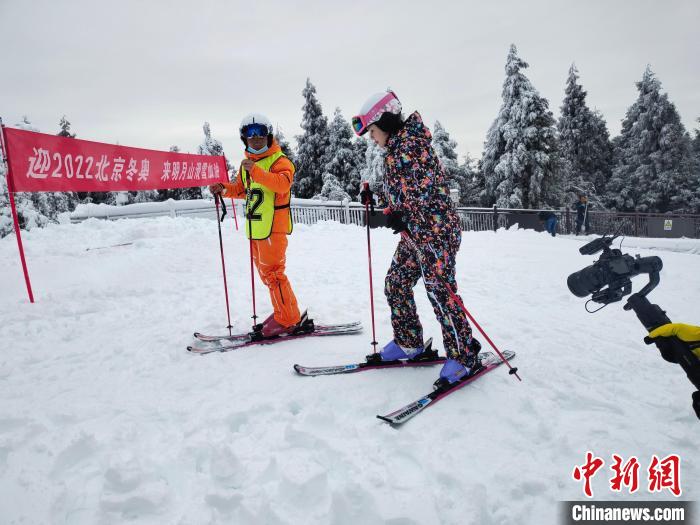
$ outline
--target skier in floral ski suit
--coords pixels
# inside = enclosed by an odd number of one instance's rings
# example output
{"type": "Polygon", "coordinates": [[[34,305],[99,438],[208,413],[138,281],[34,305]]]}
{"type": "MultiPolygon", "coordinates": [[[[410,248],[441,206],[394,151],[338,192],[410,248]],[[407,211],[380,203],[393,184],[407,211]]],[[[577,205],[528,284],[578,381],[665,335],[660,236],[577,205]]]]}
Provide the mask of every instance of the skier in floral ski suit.
{"type": "MultiPolygon", "coordinates": [[[[459,219],[446,187],[444,171],[431,144],[432,137],[418,113],[414,112],[404,121],[401,115],[401,105],[392,91],[374,95],[367,100],[359,116],[353,117],[353,128],[359,136],[369,131],[371,138],[386,150],[384,190],[383,199],[388,206],[388,224],[401,237],[385,281],[385,293],[390,307],[394,339],[381,350],[382,360],[415,359],[423,352],[423,334],[413,294],[413,287],[422,277],[430,302],[441,325],[444,344],[448,359],[442,369],[438,381],[453,383],[475,372],[480,366],[478,355],[481,345],[474,339],[465,313],[451,295],[448,286],[456,293],[457,285],[455,274],[456,255],[461,241],[461,231],[459,219]]],[[[363,202],[372,197],[367,189],[362,195],[363,202]]]]}

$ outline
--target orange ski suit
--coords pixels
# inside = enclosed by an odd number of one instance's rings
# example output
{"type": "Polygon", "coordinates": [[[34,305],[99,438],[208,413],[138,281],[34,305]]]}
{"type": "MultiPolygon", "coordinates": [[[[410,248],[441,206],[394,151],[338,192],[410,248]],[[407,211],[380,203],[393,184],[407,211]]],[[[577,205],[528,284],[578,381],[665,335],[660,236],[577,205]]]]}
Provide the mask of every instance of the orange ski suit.
{"type": "MultiPolygon", "coordinates": [[[[295,295],[285,273],[287,241],[290,207],[286,207],[279,209],[275,209],[271,234],[266,240],[252,240],[252,254],[255,265],[263,282],[269,289],[273,310],[274,319],[282,326],[288,327],[300,323],[300,313],[295,295]]],[[[248,175],[257,183],[261,184],[275,193],[275,206],[282,206],[289,203],[292,183],[295,170],[293,163],[286,157],[280,157],[271,167],[269,173],[256,164],[248,175]]],[[[245,198],[245,187],[239,170],[234,183],[224,184],[225,188],[224,197],[245,198]]],[[[252,154],[246,150],[245,156],[255,162],[282,150],[277,143],[273,142],[272,146],[263,154],[252,154]]]]}

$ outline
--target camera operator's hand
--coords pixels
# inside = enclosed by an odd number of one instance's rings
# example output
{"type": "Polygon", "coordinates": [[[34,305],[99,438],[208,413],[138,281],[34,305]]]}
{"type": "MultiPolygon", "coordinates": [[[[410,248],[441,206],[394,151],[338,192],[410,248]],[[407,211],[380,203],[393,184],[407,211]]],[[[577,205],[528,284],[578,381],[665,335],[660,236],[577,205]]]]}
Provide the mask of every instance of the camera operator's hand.
{"type": "MultiPolygon", "coordinates": [[[[649,333],[649,338],[652,339],[659,337],[675,337],[687,343],[691,344],[696,343],[700,344],[700,327],[681,323],[668,323],[657,328],[649,333]]],[[[700,347],[692,349],[694,354],[700,358],[700,347]]]]}

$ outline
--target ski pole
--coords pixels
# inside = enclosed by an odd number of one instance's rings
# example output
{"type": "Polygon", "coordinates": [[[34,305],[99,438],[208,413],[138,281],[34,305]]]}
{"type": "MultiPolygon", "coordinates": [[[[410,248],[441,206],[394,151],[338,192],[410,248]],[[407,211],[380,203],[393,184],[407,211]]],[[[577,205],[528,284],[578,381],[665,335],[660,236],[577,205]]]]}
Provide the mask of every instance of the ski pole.
{"type": "MultiPolygon", "coordinates": [[[[373,351],[376,355],[377,343],[376,339],[375,318],[373,292],[373,282],[372,263],[371,252],[370,229],[370,212],[369,210],[370,206],[369,201],[365,201],[365,211],[367,240],[368,258],[369,278],[370,299],[372,328],[372,340],[371,344],[373,347],[373,351]]],[[[363,182],[363,190],[369,190],[369,182],[363,182]]],[[[374,206],[372,202],[371,209],[372,215],[374,215],[374,206]]]]}
{"type": "Polygon", "coordinates": [[[227,276],[226,271],[222,237],[221,222],[226,214],[225,207],[221,194],[215,194],[215,198],[217,218],[217,223],[221,258],[223,277],[225,297],[227,313],[229,335],[232,335],[232,328],[230,314],[230,308],[228,291],[227,286],[227,276]],[[219,202],[220,200],[224,211],[219,221],[219,202]]]}
{"type": "Polygon", "coordinates": [[[246,181],[246,191],[245,212],[247,220],[247,233],[249,237],[250,270],[252,295],[253,316],[252,317],[254,330],[257,323],[256,302],[255,290],[254,273],[253,247],[251,214],[249,207],[251,191],[250,184],[250,174],[247,174],[246,181]]]}
{"type": "MultiPolygon", "coordinates": [[[[447,280],[443,278],[440,274],[436,273],[436,275],[441,281],[448,291],[451,297],[460,307],[465,313],[470,320],[484,337],[495,351],[504,363],[508,366],[510,375],[514,375],[520,382],[522,380],[517,373],[518,369],[517,367],[513,367],[479,324],[471,314],[466,307],[459,296],[456,294],[447,280]]],[[[413,248],[422,264],[424,262],[423,255],[409,232],[407,230],[402,233],[403,238],[406,239],[413,248]]]]}

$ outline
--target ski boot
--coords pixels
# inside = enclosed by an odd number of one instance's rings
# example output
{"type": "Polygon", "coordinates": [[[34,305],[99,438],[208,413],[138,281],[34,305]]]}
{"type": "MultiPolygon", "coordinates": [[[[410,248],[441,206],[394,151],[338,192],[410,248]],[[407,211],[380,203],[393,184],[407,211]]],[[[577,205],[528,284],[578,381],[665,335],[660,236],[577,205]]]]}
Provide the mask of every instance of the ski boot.
{"type": "Polygon", "coordinates": [[[435,381],[433,386],[434,390],[440,390],[450,386],[459,381],[467,378],[478,373],[482,366],[478,355],[481,349],[480,343],[475,339],[471,337],[471,341],[468,345],[469,352],[467,353],[459,360],[448,358],[441,369],[439,378],[435,381]]]}
{"type": "Polygon", "coordinates": [[[274,313],[267,317],[263,323],[256,324],[253,329],[249,334],[252,341],[257,341],[292,335],[308,334],[314,332],[314,321],[308,318],[306,310],[302,315],[298,324],[286,327],[277,322],[274,318],[274,313]]]}
{"type": "Polygon", "coordinates": [[[429,338],[421,348],[410,350],[405,350],[394,341],[392,341],[383,348],[380,353],[376,353],[366,356],[366,361],[371,364],[384,364],[401,360],[406,360],[409,362],[434,361],[438,358],[438,352],[432,348],[432,338],[429,338]]]}

